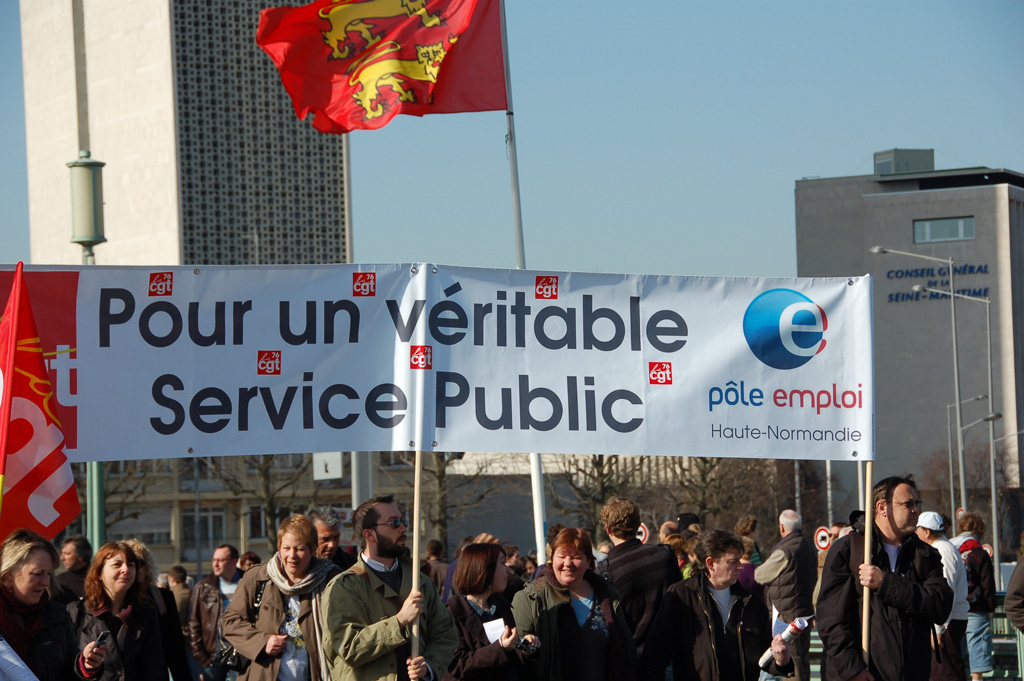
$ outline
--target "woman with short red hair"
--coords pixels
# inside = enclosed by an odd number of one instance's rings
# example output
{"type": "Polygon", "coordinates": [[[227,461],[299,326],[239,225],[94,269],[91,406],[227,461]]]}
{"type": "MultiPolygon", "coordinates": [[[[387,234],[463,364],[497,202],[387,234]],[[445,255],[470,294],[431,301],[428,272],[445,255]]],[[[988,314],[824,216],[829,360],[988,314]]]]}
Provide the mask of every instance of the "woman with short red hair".
{"type": "Polygon", "coordinates": [[[636,666],[636,651],[630,629],[620,608],[620,596],[613,586],[593,571],[593,548],[589,532],[579,528],[565,528],[553,539],[549,574],[536,579],[514,597],[513,612],[519,635],[534,634],[541,640],[541,647],[537,655],[526,658],[528,677],[540,681],[628,681],[634,678],[636,666]]]}

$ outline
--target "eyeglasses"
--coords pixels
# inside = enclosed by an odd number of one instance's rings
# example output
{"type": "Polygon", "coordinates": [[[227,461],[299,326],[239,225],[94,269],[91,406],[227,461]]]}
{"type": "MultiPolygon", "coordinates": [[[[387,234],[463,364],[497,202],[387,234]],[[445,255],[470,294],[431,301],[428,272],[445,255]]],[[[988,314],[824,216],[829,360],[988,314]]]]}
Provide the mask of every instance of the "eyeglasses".
{"type": "Polygon", "coordinates": [[[382,523],[378,523],[374,526],[389,526],[394,529],[398,529],[401,525],[402,526],[408,527],[408,518],[395,518],[388,521],[382,523]]]}
{"type": "Polygon", "coordinates": [[[891,503],[901,505],[909,510],[913,510],[914,508],[921,509],[923,502],[919,498],[914,500],[904,501],[894,501],[891,503]]]}

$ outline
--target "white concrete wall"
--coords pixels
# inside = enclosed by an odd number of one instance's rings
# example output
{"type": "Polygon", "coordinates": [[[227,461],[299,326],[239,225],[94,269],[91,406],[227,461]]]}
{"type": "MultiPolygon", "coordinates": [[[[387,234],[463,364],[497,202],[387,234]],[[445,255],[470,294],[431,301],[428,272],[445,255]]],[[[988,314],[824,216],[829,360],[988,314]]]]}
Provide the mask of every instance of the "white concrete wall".
{"type": "MultiPolygon", "coordinates": [[[[93,158],[107,163],[103,171],[106,243],[95,247],[98,265],[179,264],[178,197],[169,9],[166,0],[134,0],[128,3],[111,0],[84,0],[84,21],[90,149],[93,158]]],[[[21,3],[25,78],[31,248],[32,263],[80,264],[82,248],[71,243],[69,171],[65,163],[78,157],[71,4],[69,0],[36,0],[21,3]]]]}

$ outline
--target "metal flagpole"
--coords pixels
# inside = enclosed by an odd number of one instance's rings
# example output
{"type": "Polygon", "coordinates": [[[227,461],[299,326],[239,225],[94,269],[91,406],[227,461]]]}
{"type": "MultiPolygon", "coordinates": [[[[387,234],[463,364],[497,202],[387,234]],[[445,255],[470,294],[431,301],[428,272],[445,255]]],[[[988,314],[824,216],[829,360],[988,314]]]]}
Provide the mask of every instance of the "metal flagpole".
{"type": "Polygon", "coordinates": [[[862,462],[858,461],[855,464],[857,472],[858,488],[858,498],[863,500],[864,496],[864,490],[863,471],[862,462]]]}
{"type": "MultiPolygon", "coordinates": [[[[526,269],[525,251],[522,220],[520,192],[511,80],[510,72],[505,7],[504,0],[498,0],[500,9],[500,22],[507,106],[506,115],[508,132],[506,138],[509,155],[514,224],[514,236],[516,248],[516,269],[526,269]]],[[[533,503],[535,539],[537,546],[538,563],[545,563],[545,502],[543,484],[543,471],[540,453],[529,453],[533,503]]]]}
{"type": "Polygon", "coordinates": [[[834,516],[833,511],[833,495],[832,484],[831,461],[829,458],[826,462],[826,479],[827,501],[827,519],[830,527],[832,525],[834,516]]]}

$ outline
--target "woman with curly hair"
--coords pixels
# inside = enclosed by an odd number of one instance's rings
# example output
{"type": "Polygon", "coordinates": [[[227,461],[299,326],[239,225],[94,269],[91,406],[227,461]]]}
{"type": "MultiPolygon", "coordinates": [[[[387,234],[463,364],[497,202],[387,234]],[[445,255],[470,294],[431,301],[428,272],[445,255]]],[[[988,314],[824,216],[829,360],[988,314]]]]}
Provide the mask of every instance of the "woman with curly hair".
{"type": "Polygon", "coordinates": [[[94,557],[85,577],[85,594],[82,600],[68,605],[68,610],[78,635],[79,644],[83,646],[96,639],[104,632],[109,632],[109,650],[102,661],[101,680],[167,681],[159,621],[155,608],[140,597],[141,587],[136,578],[139,559],[126,542],[109,542],[101,547],[94,557]]]}
{"type": "Polygon", "coordinates": [[[51,577],[59,557],[53,545],[40,535],[21,529],[13,532],[0,546],[0,634],[40,681],[62,681],[79,678],[96,678],[109,646],[97,646],[93,640],[87,644],[84,655],[79,655],[79,647],[72,624],[64,605],[50,599],[51,577]]]}

